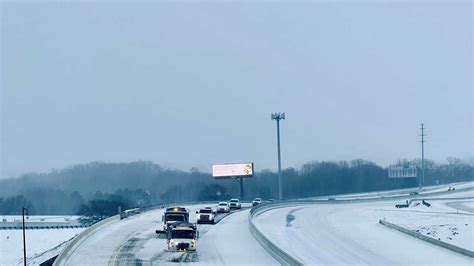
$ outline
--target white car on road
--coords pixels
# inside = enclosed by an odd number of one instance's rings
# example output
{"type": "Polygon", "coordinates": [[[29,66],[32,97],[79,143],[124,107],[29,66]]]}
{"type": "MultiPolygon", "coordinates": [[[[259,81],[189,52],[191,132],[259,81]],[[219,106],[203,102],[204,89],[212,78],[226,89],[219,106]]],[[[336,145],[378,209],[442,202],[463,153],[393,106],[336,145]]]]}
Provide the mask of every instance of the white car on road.
{"type": "Polygon", "coordinates": [[[230,207],[228,202],[219,202],[218,206],[217,207],[217,212],[220,213],[226,213],[230,212],[230,207]]]}
{"type": "Polygon", "coordinates": [[[252,206],[255,206],[261,203],[262,201],[262,199],[260,198],[255,198],[252,203],[252,206]]]}
{"type": "Polygon", "coordinates": [[[239,200],[240,199],[231,199],[229,203],[230,203],[229,206],[230,204],[230,209],[241,209],[241,204],[239,200]]]}
{"type": "Polygon", "coordinates": [[[197,215],[197,222],[198,224],[207,223],[214,224],[214,211],[210,208],[199,209],[201,210],[195,212],[199,215],[197,215]]]}

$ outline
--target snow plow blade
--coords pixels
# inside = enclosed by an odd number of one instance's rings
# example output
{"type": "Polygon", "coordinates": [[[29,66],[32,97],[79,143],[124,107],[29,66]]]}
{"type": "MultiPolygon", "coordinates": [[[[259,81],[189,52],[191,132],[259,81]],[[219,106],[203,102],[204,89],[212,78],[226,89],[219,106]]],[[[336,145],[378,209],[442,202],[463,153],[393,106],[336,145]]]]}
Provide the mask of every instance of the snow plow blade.
{"type": "Polygon", "coordinates": [[[155,232],[158,236],[160,238],[166,238],[166,234],[167,234],[165,230],[156,230],[155,232]]]}

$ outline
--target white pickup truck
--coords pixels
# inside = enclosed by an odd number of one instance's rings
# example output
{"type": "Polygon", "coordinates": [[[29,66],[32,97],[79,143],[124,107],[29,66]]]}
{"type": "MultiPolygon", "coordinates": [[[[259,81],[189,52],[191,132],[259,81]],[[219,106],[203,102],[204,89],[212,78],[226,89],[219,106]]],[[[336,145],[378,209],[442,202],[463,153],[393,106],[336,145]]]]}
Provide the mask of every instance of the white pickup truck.
{"type": "Polygon", "coordinates": [[[229,206],[230,204],[230,209],[241,209],[241,204],[239,200],[240,199],[231,199],[229,203],[230,203],[229,206]]]}
{"type": "Polygon", "coordinates": [[[214,222],[215,212],[210,208],[205,208],[203,209],[198,210],[200,211],[196,211],[197,217],[197,223],[200,224],[207,223],[214,224],[215,220],[214,222]]]}

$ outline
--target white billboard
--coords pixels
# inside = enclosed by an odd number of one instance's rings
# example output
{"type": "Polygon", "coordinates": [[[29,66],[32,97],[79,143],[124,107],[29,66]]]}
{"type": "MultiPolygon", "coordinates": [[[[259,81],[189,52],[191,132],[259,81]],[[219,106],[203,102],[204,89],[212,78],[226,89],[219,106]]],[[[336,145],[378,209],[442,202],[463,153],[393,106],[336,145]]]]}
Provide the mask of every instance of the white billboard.
{"type": "Polygon", "coordinates": [[[389,178],[412,178],[417,177],[417,170],[416,166],[412,165],[404,166],[393,165],[389,167],[388,172],[389,178]]]}
{"type": "Polygon", "coordinates": [[[212,165],[212,173],[213,177],[218,178],[222,178],[243,177],[252,177],[253,173],[253,163],[232,163],[230,164],[218,164],[212,165]]]}

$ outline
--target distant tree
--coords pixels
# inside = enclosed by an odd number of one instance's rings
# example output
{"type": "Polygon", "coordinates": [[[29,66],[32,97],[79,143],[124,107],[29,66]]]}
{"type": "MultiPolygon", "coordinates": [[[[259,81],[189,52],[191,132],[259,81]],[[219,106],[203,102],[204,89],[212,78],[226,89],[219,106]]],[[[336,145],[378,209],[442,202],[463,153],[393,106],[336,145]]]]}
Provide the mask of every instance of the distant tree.
{"type": "Polygon", "coordinates": [[[100,199],[104,199],[104,193],[101,191],[96,191],[96,192],[93,197],[93,199],[100,200],[100,199]]]}
{"type": "MultiPolygon", "coordinates": [[[[77,165],[60,170],[54,170],[47,173],[28,173],[17,178],[0,179],[0,214],[18,214],[24,205],[29,206],[30,213],[45,214],[101,213],[90,204],[90,200],[101,202],[119,202],[123,204],[122,208],[128,207],[141,207],[159,203],[186,202],[201,200],[227,200],[230,196],[239,197],[239,185],[233,181],[219,181],[217,185],[210,173],[201,172],[195,168],[184,171],[166,168],[148,161],[139,161],[128,163],[116,163],[94,162],[77,165]],[[221,193],[220,199],[214,196],[218,189],[221,193]]],[[[336,194],[414,187],[418,184],[417,178],[388,178],[388,169],[366,160],[357,159],[350,161],[313,161],[304,164],[300,167],[283,169],[283,190],[285,198],[297,198],[336,194]]],[[[468,162],[454,157],[448,157],[446,161],[436,163],[430,159],[425,159],[425,185],[470,181],[474,180],[474,158],[468,162]]],[[[244,180],[245,197],[278,198],[278,176],[276,172],[265,169],[244,180]]],[[[398,162],[405,164],[413,164],[421,169],[421,159],[402,159],[398,162]]],[[[117,211],[113,208],[113,214],[117,211]]],[[[103,207],[108,207],[106,203],[103,207]]]]}
{"type": "Polygon", "coordinates": [[[122,201],[114,200],[103,200],[97,199],[99,200],[92,200],[85,204],[81,205],[77,214],[79,215],[93,217],[98,217],[100,220],[114,215],[118,213],[118,209],[120,206],[122,210],[128,209],[131,207],[126,203],[122,201]]]}
{"type": "Polygon", "coordinates": [[[133,190],[126,188],[124,189],[119,189],[115,191],[112,195],[112,196],[116,196],[120,197],[120,200],[125,201],[127,201],[129,205],[133,206],[140,207],[148,206],[152,204],[152,196],[150,192],[146,190],[142,189],[137,189],[133,190]]]}
{"type": "Polygon", "coordinates": [[[218,201],[227,200],[231,197],[227,194],[227,188],[221,185],[217,184],[209,184],[201,189],[199,193],[198,200],[203,201],[218,201]]]}
{"type": "Polygon", "coordinates": [[[82,204],[84,204],[85,201],[81,194],[77,191],[75,191],[71,193],[69,197],[70,198],[70,202],[72,209],[72,210],[75,214],[79,209],[82,204]]]}
{"type": "Polygon", "coordinates": [[[181,185],[174,185],[176,186],[172,186],[161,195],[161,198],[163,202],[169,202],[167,203],[176,202],[182,202],[183,194],[183,189],[181,185]]]}
{"type": "Polygon", "coordinates": [[[1,200],[0,203],[0,214],[7,215],[18,215],[22,214],[22,208],[24,207],[28,209],[28,213],[31,214],[36,214],[36,211],[33,205],[22,195],[16,195],[18,196],[9,197],[1,200]]]}

